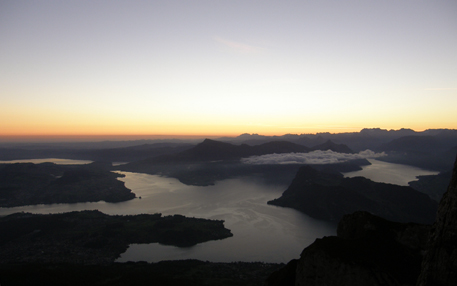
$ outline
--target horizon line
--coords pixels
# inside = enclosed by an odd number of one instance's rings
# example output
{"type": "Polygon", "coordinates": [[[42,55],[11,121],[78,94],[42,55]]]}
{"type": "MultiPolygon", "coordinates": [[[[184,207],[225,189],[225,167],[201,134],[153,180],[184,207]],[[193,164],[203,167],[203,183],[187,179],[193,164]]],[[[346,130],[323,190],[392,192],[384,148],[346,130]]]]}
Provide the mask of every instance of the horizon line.
{"type": "Polygon", "coordinates": [[[160,134],[33,134],[29,135],[23,134],[16,134],[0,135],[0,143],[24,143],[61,142],[94,142],[86,140],[105,141],[126,141],[172,139],[188,139],[186,140],[196,139],[230,137],[234,138],[246,134],[252,135],[267,136],[302,135],[335,134],[359,133],[363,130],[379,130],[392,131],[411,130],[415,132],[423,132],[429,130],[457,130],[457,129],[447,128],[431,128],[420,130],[415,130],[411,128],[388,129],[386,128],[373,127],[371,128],[363,128],[358,131],[346,132],[333,132],[325,131],[310,133],[295,133],[273,134],[269,134],[251,133],[247,132],[234,134],[184,134],[180,135],[160,134]]]}

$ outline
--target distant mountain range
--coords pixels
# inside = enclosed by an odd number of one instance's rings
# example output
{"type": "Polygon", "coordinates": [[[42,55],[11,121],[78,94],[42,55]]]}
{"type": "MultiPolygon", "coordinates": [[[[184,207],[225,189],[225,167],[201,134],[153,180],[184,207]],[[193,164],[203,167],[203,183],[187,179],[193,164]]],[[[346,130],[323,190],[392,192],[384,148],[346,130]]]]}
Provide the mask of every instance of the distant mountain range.
{"type": "Polygon", "coordinates": [[[206,139],[202,143],[198,144],[194,147],[178,153],[159,156],[142,160],[125,165],[125,166],[134,165],[166,163],[178,163],[201,162],[224,161],[237,161],[244,157],[257,156],[269,154],[294,153],[305,153],[317,150],[331,150],[335,152],[346,153],[354,153],[350,148],[343,144],[336,144],[330,140],[322,144],[309,148],[305,146],[285,141],[274,141],[252,146],[246,144],[236,145],[224,142],[206,139]]]}
{"type": "MultiPolygon", "coordinates": [[[[139,172],[153,174],[161,174],[177,178],[184,183],[194,185],[205,185],[212,184],[217,180],[225,179],[236,176],[245,176],[251,174],[262,174],[266,178],[271,177],[276,182],[284,182],[289,183],[299,166],[294,164],[290,165],[260,165],[256,166],[248,164],[242,164],[240,161],[241,158],[277,153],[310,152],[316,150],[332,150],[336,152],[343,152],[353,153],[345,144],[336,144],[331,141],[309,148],[305,146],[285,141],[274,141],[254,146],[250,146],[246,144],[236,145],[224,142],[207,139],[201,143],[190,149],[177,153],[154,157],[121,165],[115,168],[122,171],[139,172]]],[[[336,164],[332,167],[336,170],[354,171],[360,169],[359,165],[369,164],[365,159],[352,164],[336,164]]]]}
{"type": "Polygon", "coordinates": [[[175,139],[163,140],[113,141],[76,143],[4,144],[0,144],[0,160],[7,160],[37,158],[59,158],[91,160],[95,161],[130,162],[161,158],[162,162],[195,161],[237,160],[244,157],[274,153],[299,152],[329,149],[336,152],[349,153],[362,151],[368,149],[379,152],[387,152],[388,156],[381,159],[388,162],[406,164],[428,169],[443,171],[449,171],[452,167],[453,159],[457,153],[457,130],[443,129],[432,129],[419,132],[410,129],[390,130],[376,128],[372,129],[364,129],[359,132],[345,133],[287,134],[280,136],[267,136],[256,134],[245,134],[235,137],[223,137],[216,140],[179,140],[175,139]],[[230,144],[225,146],[214,142],[230,144]]]}
{"type": "Polygon", "coordinates": [[[345,133],[327,133],[305,134],[288,134],[281,136],[265,136],[257,134],[243,134],[237,137],[224,137],[217,140],[239,144],[257,145],[271,141],[287,141],[302,145],[309,147],[325,143],[328,139],[338,144],[344,144],[356,152],[368,149],[374,150],[378,150],[381,145],[402,137],[411,136],[430,136],[434,137],[445,145],[457,146],[457,130],[451,129],[429,129],[421,132],[417,132],[411,129],[389,130],[374,128],[370,129],[366,128],[359,132],[345,133]]]}

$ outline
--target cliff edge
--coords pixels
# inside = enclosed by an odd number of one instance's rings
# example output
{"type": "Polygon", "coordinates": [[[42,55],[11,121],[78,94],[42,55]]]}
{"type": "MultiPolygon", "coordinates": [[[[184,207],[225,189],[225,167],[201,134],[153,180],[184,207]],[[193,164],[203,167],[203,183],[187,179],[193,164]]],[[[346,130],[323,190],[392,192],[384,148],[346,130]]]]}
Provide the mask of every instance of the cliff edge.
{"type": "Polygon", "coordinates": [[[439,205],[436,221],[433,226],[422,224],[393,222],[363,211],[356,212],[343,217],[338,224],[337,236],[327,237],[317,240],[302,251],[300,259],[291,261],[287,266],[273,273],[267,280],[267,285],[292,285],[336,285],[340,286],[349,285],[353,286],[362,285],[393,285],[440,286],[457,285],[457,159],[450,184],[439,205]]]}
{"type": "Polygon", "coordinates": [[[433,285],[457,285],[457,159],[454,165],[452,178],[447,190],[440,202],[436,220],[432,227],[429,240],[428,249],[426,254],[423,260],[421,273],[417,283],[418,286],[433,285]]]}

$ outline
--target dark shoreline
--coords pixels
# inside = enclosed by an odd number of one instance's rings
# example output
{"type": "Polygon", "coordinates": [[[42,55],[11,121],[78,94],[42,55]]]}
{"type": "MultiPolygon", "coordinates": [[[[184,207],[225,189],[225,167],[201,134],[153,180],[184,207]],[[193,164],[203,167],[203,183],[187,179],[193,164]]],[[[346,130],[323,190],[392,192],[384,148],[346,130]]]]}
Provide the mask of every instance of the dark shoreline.
{"type": "Polygon", "coordinates": [[[183,247],[187,247],[207,241],[223,239],[233,236],[230,230],[226,229],[223,221],[194,218],[189,218],[179,215],[161,217],[161,214],[147,214],[119,216],[110,216],[97,211],[81,211],[68,213],[41,215],[42,214],[17,213],[0,218],[0,263],[6,264],[23,263],[31,263],[60,264],[64,263],[90,265],[107,265],[112,263],[133,243],[158,243],[183,247]]]}

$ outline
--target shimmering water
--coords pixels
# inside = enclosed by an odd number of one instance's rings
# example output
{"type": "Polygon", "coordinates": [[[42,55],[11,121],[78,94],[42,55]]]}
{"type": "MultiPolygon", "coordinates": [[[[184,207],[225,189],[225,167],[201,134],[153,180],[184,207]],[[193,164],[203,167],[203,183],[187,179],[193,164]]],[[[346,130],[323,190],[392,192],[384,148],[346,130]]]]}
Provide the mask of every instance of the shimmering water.
{"type": "MultiPolygon", "coordinates": [[[[157,244],[133,244],[117,261],[142,261],[154,262],[163,260],[196,259],[218,262],[242,261],[287,262],[294,258],[298,258],[302,250],[317,238],[335,234],[336,226],[325,222],[313,219],[306,215],[292,209],[266,205],[268,201],[280,196],[287,186],[269,185],[249,177],[219,181],[214,186],[200,187],[184,185],[175,179],[137,173],[121,172],[127,176],[121,179],[140,198],[120,203],[107,203],[103,202],[93,203],[61,204],[30,206],[11,208],[0,208],[0,215],[23,211],[35,213],[53,213],[97,209],[108,214],[124,214],[161,213],[165,215],[180,214],[191,217],[225,220],[225,227],[231,230],[234,236],[226,239],[198,244],[194,247],[182,248],[157,244]]],[[[364,167],[362,171],[346,173],[346,176],[366,176],[373,180],[405,185],[416,176],[424,174],[423,170],[403,165],[392,164],[370,159],[373,165],[364,167]]]]}
{"type": "Polygon", "coordinates": [[[426,170],[419,168],[411,166],[399,164],[395,164],[381,161],[374,159],[367,159],[373,165],[363,166],[363,170],[359,171],[344,173],[345,177],[353,177],[360,176],[368,178],[376,182],[381,182],[395,184],[404,186],[408,186],[408,182],[417,180],[417,176],[428,175],[435,175],[440,172],[426,170]]]}
{"type": "Polygon", "coordinates": [[[96,209],[108,214],[125,214],[160,213],[164,215],[181,214],[186,216],[212,219],[225,220],[224,226],[231,230],[234,236],[226,239],[199,244],[193,247],[181,248],[170,246],[164,246],[156,243],[150,244],[131,245],[126,253],[122,254],[118,261],[138,261],[142,260],[152,262],[156,261],[188,258],[221,262],[244,261],[286,262],[294,258],[298,258],[303,248],[313,242],[316,238],[335,234],[335,226],[324,222],[313,219],[295,210],[267,205],[267,201],[279,197],[287,186],[271,186],[249,178],[224,180],[217,183],[213,186],[204,187],[188,186],[181,183],[176,179],[144,174],[121,172],[127,176],[120,179],[140,198],[115,204],[102,202],[94,203],[60,204],[30,206],[0,209],[0,215],[22,211],[37,213],[52,213],[96,209]]]}

